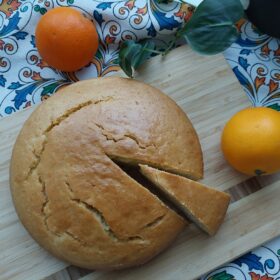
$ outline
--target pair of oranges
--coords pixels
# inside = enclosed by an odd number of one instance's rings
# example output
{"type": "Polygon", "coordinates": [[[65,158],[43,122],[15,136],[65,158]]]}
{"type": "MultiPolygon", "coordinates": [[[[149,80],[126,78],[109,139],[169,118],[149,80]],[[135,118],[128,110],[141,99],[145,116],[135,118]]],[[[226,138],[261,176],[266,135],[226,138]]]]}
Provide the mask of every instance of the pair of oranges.
{"type": "Polygon", "coordinates": [[[98,35],[95,27],[93,23],[78,11],[72,8],[66,7],[59,7],[51,10],[42,16],[37,26],[35,34],[36,45],[41,56],[48,65],[63,71],[74,71],[78,70],[89,63],[93,58],[98,48],[98,35]]]}

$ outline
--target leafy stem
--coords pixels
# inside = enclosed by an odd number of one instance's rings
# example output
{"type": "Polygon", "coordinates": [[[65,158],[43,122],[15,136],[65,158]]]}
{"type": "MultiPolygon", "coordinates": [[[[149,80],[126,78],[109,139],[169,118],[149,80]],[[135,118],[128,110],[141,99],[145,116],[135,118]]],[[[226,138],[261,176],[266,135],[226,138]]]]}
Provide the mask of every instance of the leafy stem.
{"type": "MultiPolygon", "coordinates": [[[[216,54],[225,50],[238,38],[239,34],[235,24],[242,18],[244,17],[244,10],[240,0],[228,0],[224,1],[218,0],[205,0],[195,9],[194,13],[188,22],[181,27],[175,34],[175,38],[170,43],[165,51],[157,51],[155,44],[152,40],[144,40],[137,42],[130,40],[123,43],[120,50],[119,57],[120,66],[129,77],[133,77],[134,69],[136,69],[148,58],[153,54],[160,54],[165,55],[172,49],[179,38],[184,38],[192,49],[202,54],[216,54]]],[[[171,0],[157,0],[163,3],[167,3],[171,0]]]]}

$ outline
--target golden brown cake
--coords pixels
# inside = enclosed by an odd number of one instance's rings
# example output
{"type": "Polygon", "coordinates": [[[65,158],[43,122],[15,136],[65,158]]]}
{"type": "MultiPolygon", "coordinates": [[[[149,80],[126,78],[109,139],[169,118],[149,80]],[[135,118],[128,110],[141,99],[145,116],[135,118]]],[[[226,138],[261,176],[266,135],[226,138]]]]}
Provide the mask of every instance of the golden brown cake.
{"type": "Polygon", "coordinates": [[[230,200],[230,196],[226,193],[208,187],[202,184],[180,176],[162,171],[145,165],[140,165],[140,169],[143,175],[153,182],[163,193],[167,195],[170,200],[190,219],[208,234],[213,235],[216,233],[223,221],[229,205],[230,200]]]}
{"type": "Polygon", "coordinates": [[[73,264],[90,269],[113,269],[142,264],[157,254],[170,244],[187,223],[176,213],[170,209],[153,194],[125,173],[114,161],[116,160],[136,165],[142,163],[196,178],[202,178],[203,163],[200,146],[196,133],[184,112],[169,98],[153,87],[133,80],[120,78],[100,78],[76,83],[61,90],[38,107],[26,122],[17,139],[12,155],[10,180],[13,199],[20,220],[37,242],[56,256],[73,264]]]}

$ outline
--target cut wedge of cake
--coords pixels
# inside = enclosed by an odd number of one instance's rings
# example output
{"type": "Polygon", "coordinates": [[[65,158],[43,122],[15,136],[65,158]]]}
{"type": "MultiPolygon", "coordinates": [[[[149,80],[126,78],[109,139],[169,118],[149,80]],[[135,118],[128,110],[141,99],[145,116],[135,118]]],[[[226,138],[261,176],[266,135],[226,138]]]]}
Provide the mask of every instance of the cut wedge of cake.
{"type": "Polygon", "coordinates": [[[213,235],[216,233],[224,219],[230,200],[230,196],[225,193],[208,187],[198,182],[180,176],[156,169],[146,165],[140,165],[140,169],[141,173],[158,187],[173,203],[178,208],[191,220],[207,233],[213,235]]]}

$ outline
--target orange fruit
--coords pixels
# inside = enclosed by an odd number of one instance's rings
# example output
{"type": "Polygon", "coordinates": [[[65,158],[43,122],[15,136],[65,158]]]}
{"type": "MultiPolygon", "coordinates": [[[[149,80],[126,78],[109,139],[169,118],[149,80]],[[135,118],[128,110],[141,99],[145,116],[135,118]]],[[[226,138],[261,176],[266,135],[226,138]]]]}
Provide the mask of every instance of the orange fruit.
{"type": "Polygon", "coordinates": [[[259,175],[275,173],[280,170],[280,113],[270,108],[259,107],[255,108],[248,108],[239,112],[232,117],[225,126],[222,134],[221,145],[222,150],[227,161],[237,170],[248,175],[259,175]]]}
{"type": "Polygon", "coordinates": [[[93,23],[78,11],[72,8],[66,7],[59,7],[51,10],[42,16],[36,28],[35,37],[36,43],[39,53],[44,61],[49,65],[63,71],[76,71],[89,63],[96,53],[98,46],[98,35],[95,27],[93,23]]]}

